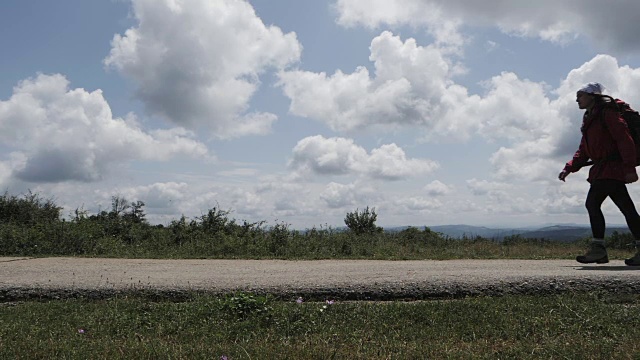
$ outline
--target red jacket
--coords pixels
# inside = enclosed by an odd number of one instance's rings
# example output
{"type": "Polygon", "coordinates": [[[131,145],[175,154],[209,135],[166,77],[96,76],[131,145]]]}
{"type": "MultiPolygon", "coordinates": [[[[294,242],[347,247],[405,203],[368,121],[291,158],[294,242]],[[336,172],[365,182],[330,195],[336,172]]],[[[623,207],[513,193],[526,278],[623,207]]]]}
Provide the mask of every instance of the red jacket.
{"type": "Polygon", "coordinates": [[[596,105],[589,111],[585,112],[583,119],[582,132],[582,137],[579,148],[574,155],[572,160],[567,163],[564,169],[570,172],[577,172],[590,158],[594,163],[589,172],[588,182],[598,179],[612,179],[625,181],[625,174],[635,173],[636,151],[634,143],[626,123],[619,113],[613,109],[604,108],[600,105],[596,105]],[[604,110],[604,116],[601,115],[604,110]]]}

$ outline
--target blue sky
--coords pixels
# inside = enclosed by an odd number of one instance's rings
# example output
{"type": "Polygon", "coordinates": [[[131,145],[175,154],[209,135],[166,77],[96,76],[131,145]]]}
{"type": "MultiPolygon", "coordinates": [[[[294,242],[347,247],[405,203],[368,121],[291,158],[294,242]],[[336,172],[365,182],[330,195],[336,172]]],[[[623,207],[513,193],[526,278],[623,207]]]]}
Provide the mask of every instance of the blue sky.
{"type": "MultiPolygon", "coordinates": [[[[150,222],[166,224],[182,215],[192,219],[215,207],[230,210],[237,220],[283,222],[302,229],[314,226],[342,226],[346,212],[375,206],[380,226],[466,224],[492,226],[525,226],[553,223],[588,223],[583,204],[588,186],[585,169],[561,183],[556,176],[578,146],[581,114],[575,103],[575,91],[587,82],[601,81],[610,93],[640,108],[639,31],[632,20],[640,5],[626,3],[530,1],[404,0],[326,0],[197,0],[29,1],[5,0],[0,3],[0,186],[13,195],[32,191],[55,199],[67,215],[78,207],[93,213],[109,209],[112,195],[143,202],[150,222]]],[[[624,222],[609,200],[604,207],[609,223],[624,222]]],[[[640,199],[640,186],[631,185],[631,196],[640,199]]]]}

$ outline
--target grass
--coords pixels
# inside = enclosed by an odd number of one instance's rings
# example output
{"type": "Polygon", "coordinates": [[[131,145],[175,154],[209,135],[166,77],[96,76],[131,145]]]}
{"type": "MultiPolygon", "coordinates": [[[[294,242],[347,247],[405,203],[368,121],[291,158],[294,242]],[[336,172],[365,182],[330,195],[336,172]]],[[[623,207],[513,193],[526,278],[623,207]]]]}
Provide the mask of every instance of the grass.
{"type": "Polygon", "coordinates": [[[481,297],[456,300],[375,303],[361,302],[312,302],[280,301],[251,294],[238,294],[221,297],[197,295],[185,302],[154,302],[144,298],[128,297],[97,301],[82,299],[0,304],[0,358],[5,359],[221,359],[223,355],[230,359],[424,359],[428,358],[473,359],[625,359],[640,358],[640,297],[636,295],[619,295],[590,293],[543,296],[508,296],[493,298],[481,297]]]}

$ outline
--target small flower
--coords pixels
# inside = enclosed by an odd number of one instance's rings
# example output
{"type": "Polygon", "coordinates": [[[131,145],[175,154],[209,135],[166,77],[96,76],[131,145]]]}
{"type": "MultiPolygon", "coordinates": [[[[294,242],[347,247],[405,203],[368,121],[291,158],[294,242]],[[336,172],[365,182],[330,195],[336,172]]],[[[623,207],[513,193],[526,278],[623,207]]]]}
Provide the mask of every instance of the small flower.
{"type": "Polygon", "coordinates": [[[228,360],[228,357],[226,355],[222,355],[220,358],[220,360],[228,360]]]}
{"type": "Polygon", "coordinates": [[[79,334],[85,334],[86,332],[86,330],[82,328],[79,328],[78,331],[79,334]]]}
{"type": "Polygon", "coordinates": [[[296,303],[301,304],[303,303],[303,299],[304,298],[300,297],[296,300],[296,303]]]}
{"type": "Polygon", "coordinates": [[[329,305],[333,305],[335,301],[333,300],[326,300],[326,303],[329,305]]]}

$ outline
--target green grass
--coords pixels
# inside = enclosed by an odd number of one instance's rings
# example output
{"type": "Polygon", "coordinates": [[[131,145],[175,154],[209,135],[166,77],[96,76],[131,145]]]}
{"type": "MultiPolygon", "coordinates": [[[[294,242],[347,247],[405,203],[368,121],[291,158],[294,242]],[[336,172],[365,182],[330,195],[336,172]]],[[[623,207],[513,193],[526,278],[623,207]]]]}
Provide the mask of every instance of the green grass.
{"type": "Polygon", "coordinates": [[[440,300],[413,302],[336,302],[332,305],[322,302],[281,301],[250,294],[221,297],[196,295],[184,302],[156,302],[134,297],[98,301],[70,300],[0,304],[0,359],[220,359],[223,355],[231,359],[479,359],[640,359],[640,297],[636,295],[590,294],[481,297],[456,300],[440,300]]]}
{"type": "MultiPolygon", "coordinates": [[[[452,259],[571,259],[587,249],[587,239],[571,242],[549,241],[542,239],[517,238],[502,242],[480,237],[472,238],[454,239],[426,230],[417,230],[396,233],[388,232],[358,235],[351,232],[326,229],[301,232],[282,229],[255,229],[247,233],[208,232],[197,228],[183,236],[174,234],[173,230],[166,228],[156,228],[143,224],[132,225],[131,229],[118,235],[110,235],[98,224],[91,225],[70,222],[50,226],[40,225],[31,227],[17,224],[0,223],[0,256],[74,256],[91,257],[180,259],[199,258],[232,259],[287,259],[291,260],[342,259],[410,260],[429,259],[441,260],[452,259]]],[[[618,242],[609,241],[610,258],[616,259],[628,257],[634,252],[626,233],[618,242]]]]}

